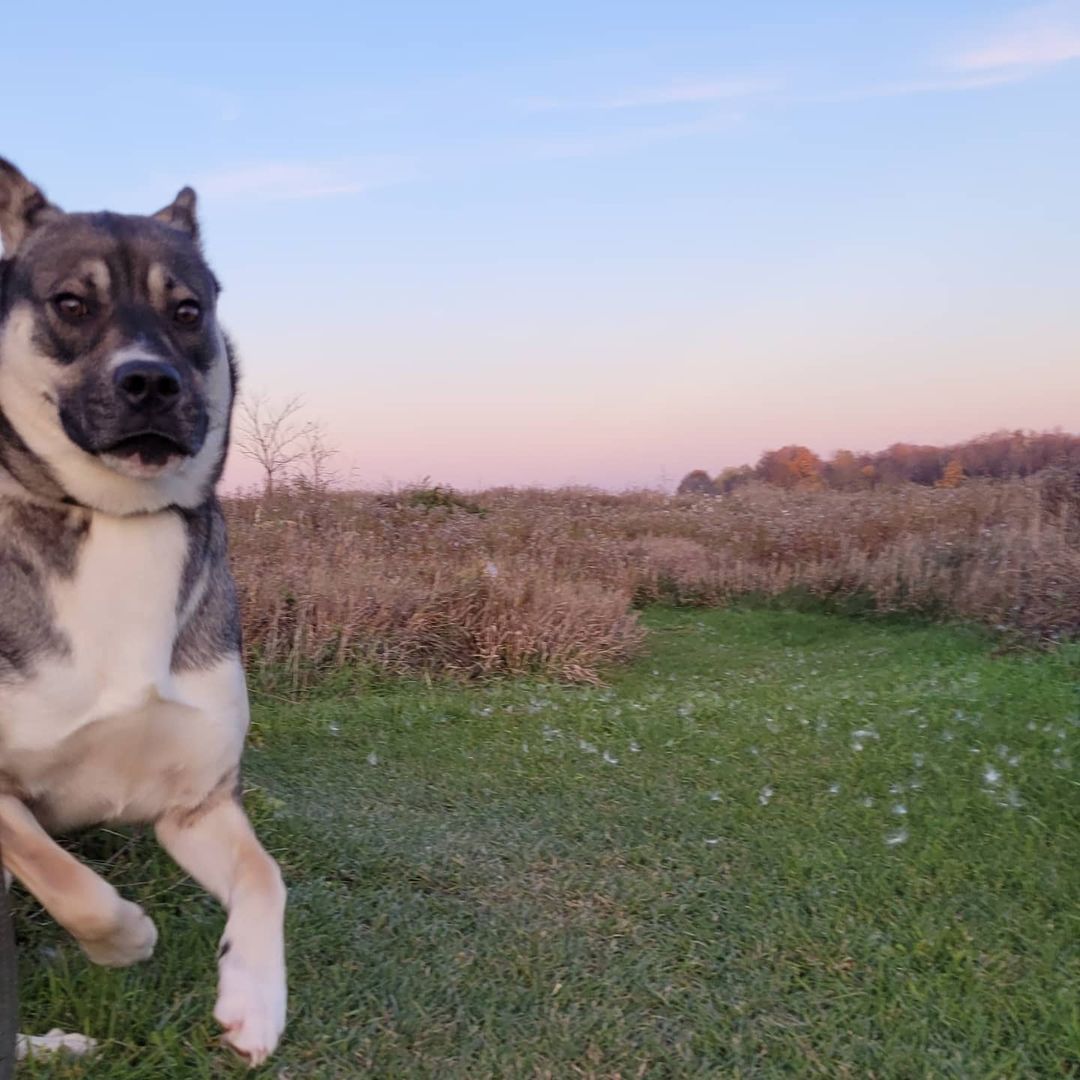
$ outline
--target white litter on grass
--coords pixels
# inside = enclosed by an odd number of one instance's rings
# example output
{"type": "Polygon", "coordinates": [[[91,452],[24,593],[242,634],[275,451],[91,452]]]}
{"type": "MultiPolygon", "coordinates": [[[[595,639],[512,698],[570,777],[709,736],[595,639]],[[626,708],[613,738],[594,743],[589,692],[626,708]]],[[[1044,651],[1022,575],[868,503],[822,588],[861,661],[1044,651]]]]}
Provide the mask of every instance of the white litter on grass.
{"type": "Polygon", "coordinates": [[[889,847],[895,847],[906,843],[909,838],[909,833],[905,829],[901,829],[889,834],[885,838],[885,844],[889,847]]]}
{"type": "Polygon", "coordinates": [[[871,796],[867,796],[860,800],[862,806],[869,808],[873,807],[875,804],[875,800],[871,796]]]}
{"type": "Polygon", "coordinates": [[[339,735],[340,731],[339,725],[335,722],[331,721],[328,725],[328,732],[332,735],[336,736],[339,735]]]}
{"type": "Polygon", "coordinates": [[[758,797],[759,803],[763,806],[768,805],[774,794],[774,788],[770,785],[765,785],[760,791],[758,797]]]}
{"type": "Polygon", "coordinates": [[[555,728],[545,724],[542,730],[543,738],[547,741],[552,741],[561,737],[562,733],[560,729],[555,728]]]}
{"type": "Polygon", "coordinates": [[[721,793],[718,791],[713,791],[708,794],[708,800],[712,802],[719,802],[721,799],[721,793]]]}
{"type": "Polygon", "coordinates": [[[379,758],[377,754],[373,751],[367,757],[367,763],[371,766],[377,766],[379,763],[379,758]]]}
{"type": "Polygon", "coordinates": [[[992,766],[987,766],[983,772],[983,779],[986,784],[993,786],[997,785],[1001,778],[1000,772],[992,766]]]}
{"type": "Polygon", "coordinates": [[[828,792],[832,795],[837,795],[840,793],[841,787],[839,783],[834,783],[829,786],[828,792]]]}
{"type": "Polygon", "coordinates": [[[1004,799],[1000,801],[1000,805],[1008,808],[1017,809],[1022,807],[1023,803],[1018,791],[1014,788],[1008,791],[1004,799]]]}
{"type": "Polygon", "coordinates": [[[16,1059],[21,1060],[41,1054],[50,1054],[62,1051],[76,1055],[83,1055],[94,1051],[97,1045],[96,1040],[77,1033],[66,1033],[55,1027],[44,1036],[36,1036],[18,1035],[16,1042],[16,1059]]]}
{"type": "Polygon", "coordinates": [[[594,754],[598,752],[598,747],[584,739],[579,739],[579,749],[586,753],[594,754]]]}
{"type": "Polygon", "coordinates": [[[860,752],[864,750],[866,740],[880,738],[877,732],[872,729],[866,728],[861,728],[854,731],[851,736],[852,741],[851,746],[853,751],[860,752]]]}
{"type": "Polygon", "coordinates": [[[917,770],[923,767],[925,763],[925,754],[917,752],[913,754],[913,765],[917,770]]]}
{"type": "Polygon", "coordinates": [[[893,805],[891,812],[897,816],[906,816],[908,812],[907,806],[901,803],[898,803],[893,805]]]}
{"type": "Polygon", "coordinates": [[[604,762],[610,765],[619,765],[619,759],[612,754],[609,750],[604,750],[602,756],[604,762]]]}
{"type": "Polygon", "coordinates": [[[633,753],[637,753],[641,752],[641,747],[635,740],[631,740],[629,747],[629,752],[633,753]]]}
{"type": "Polygon", "coordinates": [[[765,719],[765,725],[768,731],[773,734],[778,734],[781,730],[781,726],[779,722],[773,718],[770,717],[765,719]]]}
{"type": "Polygon", "coordinates": [[[706,838],[704,842],[709,847],[713,847],[717,846],[720,842],[720,838],[706,838]]]}

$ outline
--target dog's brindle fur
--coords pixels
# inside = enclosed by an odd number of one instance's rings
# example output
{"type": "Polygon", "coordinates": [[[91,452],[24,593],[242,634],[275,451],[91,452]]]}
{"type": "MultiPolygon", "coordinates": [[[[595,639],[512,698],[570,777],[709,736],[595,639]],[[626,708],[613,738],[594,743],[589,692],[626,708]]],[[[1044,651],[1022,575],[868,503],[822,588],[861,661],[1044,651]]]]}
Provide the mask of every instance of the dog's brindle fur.
{"type": "Polygon", "coordinates": [[[285,893],[278,869],[259,844],[237,800],[238,769],[248,717],[235,597],[227,560],[224,522],[213,492],[224,462],[236,377],[234,358],[215,317],[218,285],[201,255],[193,192],[185,188],[170,206],[150,217],[63,213],[9,163],[0,161],[0,468],[0,848],[5,865],[99,964],[126,965],[149,957],[157,934],[148,916],[51,839],[52,832],[107,822],[152,822],[161,843],[229,912],[219,955],[219,994],[215,1011],[229,1045],[255,1065],[272,1053],[285,1022],[285,972],[282,927],[285,893]]]}

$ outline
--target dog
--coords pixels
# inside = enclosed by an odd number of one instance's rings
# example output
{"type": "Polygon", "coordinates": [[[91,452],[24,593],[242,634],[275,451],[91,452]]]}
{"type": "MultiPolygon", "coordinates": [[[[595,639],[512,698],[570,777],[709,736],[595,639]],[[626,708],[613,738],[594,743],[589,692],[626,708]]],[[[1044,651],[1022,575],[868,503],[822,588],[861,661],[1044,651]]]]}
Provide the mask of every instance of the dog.
{"type": "Polygon", "coordinates": [[[233,351],[217,320],[218,283],[202,255],[194,191],[185,187],[167,207],[150,216],[63,212],[16,168],[0,158],[0,596],[0,854],[4,865],[99,965],[126,966],[150,957],[158,935],[149,916],[52,839],[59,832],[105,823],[152,823],[159,842],[181,867],[222,903],[228,916],[218,952],[218,994],[214,1013],[228,1045],[255,1067],[273,1053],[285,1023],[284,885],[278,866],[260,845],[238,799],[239,767],[249,716],[235,591],[227,561],[225,524],[214,491],[223,467],[238,376],[233,351]]]}

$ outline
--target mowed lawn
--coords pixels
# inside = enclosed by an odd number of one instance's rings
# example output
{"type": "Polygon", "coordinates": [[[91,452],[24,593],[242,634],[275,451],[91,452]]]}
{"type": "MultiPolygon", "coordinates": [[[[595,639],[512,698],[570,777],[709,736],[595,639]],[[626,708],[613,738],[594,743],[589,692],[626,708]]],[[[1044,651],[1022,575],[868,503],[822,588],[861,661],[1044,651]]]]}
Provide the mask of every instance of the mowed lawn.
{"type": "MultiPolygon", "coordinates": [[[[290,882],[291,1019],[283,1045],[264,1075],[283,1077],[954,1077],[1075,1076],[1080,1074],[1080,732],[1077,653],[995,655],[987,637],[961,630],[783,612],[654,610],[649,654],[600,689],[521,683],[462,689],[399,683],[350,692],[330,688],[302,703],[258,695],[247,771],[250,811],[290,882]]],[[[186,1078],[238,1075],[210,1020],[220,913],[157,852],[150,838],[93,834],[76,845],[157,919],[162,938],[154,960],[123,973],[94,969],[21,893],[17,901],[24,1030],[77,1029],[103,1040],[96,1060],[23,1066],[19,1077],[186,1078]]]]}

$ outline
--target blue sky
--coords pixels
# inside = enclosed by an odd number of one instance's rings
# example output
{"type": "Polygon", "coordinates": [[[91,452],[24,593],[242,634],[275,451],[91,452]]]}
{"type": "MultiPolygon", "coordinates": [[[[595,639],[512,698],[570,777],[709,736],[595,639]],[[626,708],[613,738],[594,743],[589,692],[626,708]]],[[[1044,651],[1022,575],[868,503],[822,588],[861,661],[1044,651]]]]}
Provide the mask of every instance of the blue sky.
{"type": "Polygon", "coordinates": [[[329,4],[53,4],[46,19],[23,4],[5,12],[0,149],[69,209],[155,210],[184,182],[199,189],[209,257],[227,286],[222,312],[243,354],[246,389],[280,399],[300,392],[342,449],[342,466],[367,485],[430,476],[461,485],[574,481],[621,487],[752,460],[765,448],[799,440],[821,451],[962,438],[997,426],[1080,429],[1080,328],[1076,319],[1080,222],[1080,0],[1039,3],[827,3],[329,4]]]}

